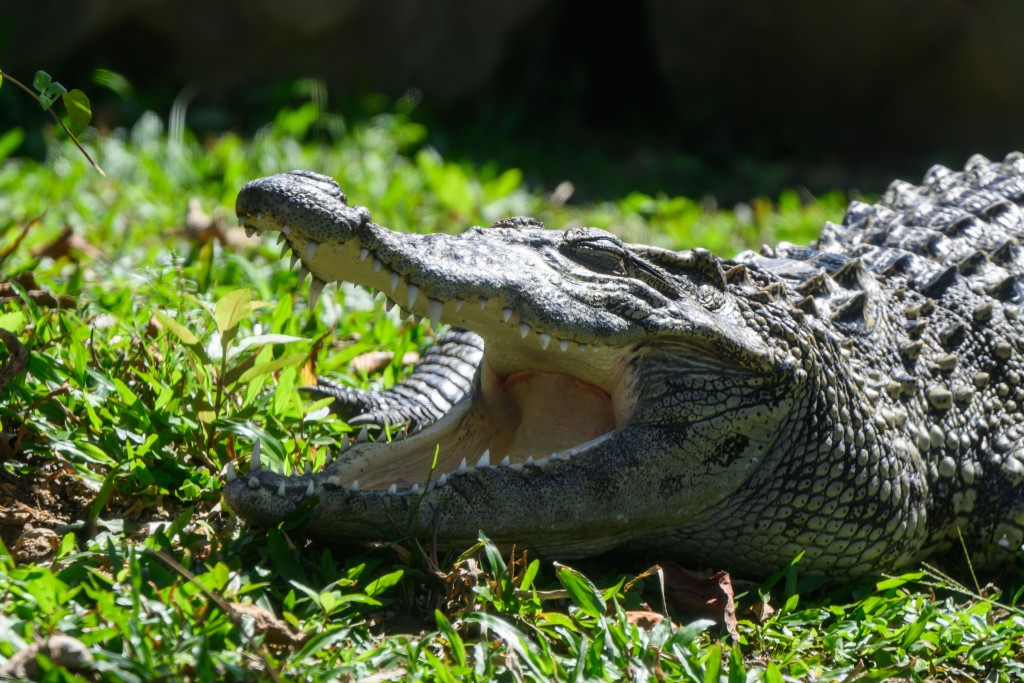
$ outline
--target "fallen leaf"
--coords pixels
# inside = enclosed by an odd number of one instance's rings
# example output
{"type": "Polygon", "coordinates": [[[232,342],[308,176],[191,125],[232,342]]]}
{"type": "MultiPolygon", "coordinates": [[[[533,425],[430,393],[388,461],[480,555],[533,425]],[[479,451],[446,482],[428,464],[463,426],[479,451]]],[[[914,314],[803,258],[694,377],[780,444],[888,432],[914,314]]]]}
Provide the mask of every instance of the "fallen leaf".
{"type": "Polygon", "coordinates": [[[672,562],[662,562],[661,566],[665,576],[666,597],[676,607],[713,618],[724,626],[732,638],[738,641],[739,637],[731,576],[726,572],[718,572],[709,577],[683,568],[672,562]]]}
{"type": "Polygon", "coordinates": [[[44,528],[30,528],[24,530],[13,545],[12,552],[16,560],[20,563],[28,564],[33,563],[37,564],[49,561],[55,557],[60,547],[60,538],[52,529],[44,528]]]}
{"type": "Polygon", "coordinates": [[[650,610],[627,610],[626,615],[627,623],[634,624],[639,628],[645,631],[650,631],[665,619],[664,615],[650,610]]]}
{"type": "Polygon", "coordinates": [[[259,236],[248,237],[243,228],[236,226],[228,226],[225,221],[221,212],[217,211],[212,216],[204,211],[198,198],[193,197],[188,200],[184,224],[184,230],[187,238],[200,244],[205,244],[212,240],[217,240],[224,246],[239,248],[259,245],[262,241],[259,236]]]}
{"type": "Polygon", "coordinates": [[[85,237],[74,232],[69,225],[65,227],[58,237],[48,244],[32,249],[33,257],[48,257],[56,260],[65,257],[75,263],[79,262],[82,255],[95,259],[102,256],[102,251],[97,247],[88,241],[85,237]]]}
{"type": "Polygon", "coordinates": [[[265,634],[265,642],[270,645],[283,646],[299,646],[305,641],[305,637],[296,633],[283,621],[276,617],[272,612],[257,605],[248,603],[232,602],[228,605],[235,617],[248,617],[254,621],[256,632],[265,634]]]}
{"type": "Polygon", "coordinates": [[[745,614],[749,615],[750,619],[756,623],[763,624],[775,614],[776,610],[766,601],[762,602],[758,601],[747,607],[745,614]]]}
{"type": "Polygon", "coordinates": [[[376,373],[381,371],[391,364],[394,358],[394,353],[390,351],[371,351],[359,355],[351,360],[350,365],[353,370],[367,375],[376,373]]]}
{"type": "Polygon", "coordinates": [[[34,643],[16,654],[0,667],[0,679],[38,680],[42,672],[37,660],[38,655],[45,657],[55,664],[72,672],[81,671],[92,667],[94,660],[88,649],[81,641],[66,635],[54,635],[39,643],[34,643]]]}

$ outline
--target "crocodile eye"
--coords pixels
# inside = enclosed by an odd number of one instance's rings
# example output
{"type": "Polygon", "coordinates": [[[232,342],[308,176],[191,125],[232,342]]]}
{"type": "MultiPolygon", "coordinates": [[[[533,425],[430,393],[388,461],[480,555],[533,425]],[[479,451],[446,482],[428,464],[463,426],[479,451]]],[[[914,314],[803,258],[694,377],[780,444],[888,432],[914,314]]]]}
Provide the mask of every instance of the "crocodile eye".
{"type": "Polygon", "coordinates": [[[570,256],[580,264],[597,271],[620,276],[625,275],[625,264],[621,256],[593,245],[581,244],[574,248],[570,256]]]}
{"type": "Polygon", "coordinates": [[[627,252],[623,245],[611,236],[596,234],[586,229],[574,229],[566,232],[564,241],[562,245],[562,251],[569,257],[586,267],[599,272],[620,276],[626,275],[627,252]]]}
{"type": "Polygon", "coordinates": [[[585,228],[566,231],[562,251],[579,263],[593,270],[607,274],[636,279],[669,298],[677,298],[680,293],[679,288],[665,271],[630,251],[620,240],[606,233],[585,228]]]}

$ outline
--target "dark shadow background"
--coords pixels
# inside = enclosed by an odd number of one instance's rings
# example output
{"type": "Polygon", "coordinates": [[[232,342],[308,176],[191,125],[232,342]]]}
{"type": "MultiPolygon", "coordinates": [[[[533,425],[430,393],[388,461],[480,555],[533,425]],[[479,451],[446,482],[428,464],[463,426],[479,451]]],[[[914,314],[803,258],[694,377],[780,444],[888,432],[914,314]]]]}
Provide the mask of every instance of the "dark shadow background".
{"type": "MultiPolygon", "coordinates": [[[[631,190],[697,196],[711,192],[726,202],[800,185],[813,192],[842,187],[877,193],[894,176],[917,180],[931,163],[961,164],[975,151],[996,157],[1024,146],[1024,1],[1012,0],[870,0],[844,4],[805,0],[645,0],[605,10],[586,0],[520,0],[511,4],[460,0],[222,0],[49,1],[7,0],[0,14],[0,67],[27,82],[37,68],[91,95],[99,126],[127,125],[147,107],[165,114],[185,87],[195,87],[187,124],[199,134],[224,130],[252,133],[282,106],[299,101],[292,84],[299,78],[315,77],[326,83],[331,109],[353,116],[368,115],[376,93],[391,102],[414,89],[421,101],[413,116],[428,125],[431,144],[449,157],[521,167],[531,182],[550,187],[567,178],[578,188],[573,202],[618,197],[631,190]],[[136,93],[122,99],[91,81],[98,66],[126,76],[136,93]]],[[[21,93],[0,87],[0,125],[39,129],[39,109],[21,93]]],[[[39,140],[28,140],[20,153],[41,154],[39,140]]]]}

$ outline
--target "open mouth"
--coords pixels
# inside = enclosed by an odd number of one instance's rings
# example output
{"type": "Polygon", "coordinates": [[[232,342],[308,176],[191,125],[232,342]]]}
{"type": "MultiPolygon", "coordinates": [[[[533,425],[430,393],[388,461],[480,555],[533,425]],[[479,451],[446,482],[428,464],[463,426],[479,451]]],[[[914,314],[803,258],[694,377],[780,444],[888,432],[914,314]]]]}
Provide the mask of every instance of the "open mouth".
{"type": "MultiPolygon", "coordinates": [[[[413,433],[394,429],[390,438],[383,432],[375,443],[365,443],[366,430],[356,444],[346,445],[329,466],[306,484],[311,493],[324,484],[358,491],[417,492],[424,486],[444,486],[448,478],[473,468],[504,467],[518,468],[543,467],[549,462],[570,459],[590,445],[628,424],[632,416],[630,348],[612,346],[589,339],[548,332],[499,292],[460,290],[461,296],[447,295],[443,285],[415,284],[400,272],[400,260],[383,248],[372,249],[356,238],[340,243],[307,239],[274,220],[269,226],[262,214],[239,216],[249,233],[277,229],[283,257],[290,251],[293,265],[300,265],[300,279],[311,272],[310,304],[314,305],[326,282],[343,279],[368,285],[384,294],[388,311],[395,306],[411,316],[429,318],[435,328],[444,322],[477,333],[483,340],[483,351],[471,381],[472,389],[453,404],[436,421],[413,433]]],[[[289,489],[300,482],[273,480],[278,488],[289,489]]]]}

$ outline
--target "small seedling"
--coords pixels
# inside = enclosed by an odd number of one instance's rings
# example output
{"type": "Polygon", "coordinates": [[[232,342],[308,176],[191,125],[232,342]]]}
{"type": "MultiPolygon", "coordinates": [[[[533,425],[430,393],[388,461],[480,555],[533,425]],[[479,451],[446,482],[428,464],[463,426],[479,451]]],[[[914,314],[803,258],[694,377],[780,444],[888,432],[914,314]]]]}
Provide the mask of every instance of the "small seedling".
{"type": "Polygon", "coordinates": [[[91,104],[86,94],[78,89],[68,90],[44,71],[37,71],[33,81],[35,92],[6,72],[0,69],[0,87],[5,79],[25,92],[37,102],[43,110],[48,112],[67,134],[90,163],[102,175],[106,175],[104,171],[85,149],[76,136],[82,132],[90,122],[92,115],[91,104]],[[58,99],[62,102],[68,116],[70,128],[52,108],[58,99]]]}

